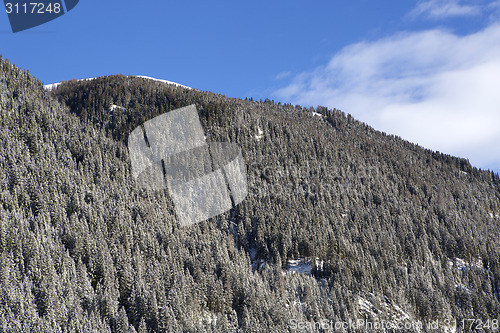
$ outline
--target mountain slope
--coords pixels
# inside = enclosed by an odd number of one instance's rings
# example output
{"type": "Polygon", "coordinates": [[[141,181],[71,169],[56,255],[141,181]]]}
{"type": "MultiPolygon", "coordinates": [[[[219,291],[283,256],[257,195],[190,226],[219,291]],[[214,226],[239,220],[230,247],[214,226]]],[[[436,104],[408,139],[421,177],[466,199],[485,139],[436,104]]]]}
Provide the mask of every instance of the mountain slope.
{"type": "Polygon", "coordinates": [[[4,60],[0,60],[1,149],[0,262],[1,327],[7,330],[17,327],[34,330],[187,331],[289,331],[295,322],[346,321],[350,319],[443,321],[454,318],[500,319],[500,249],[500,182],[498,175],[476,169],[465,160],[426,150],[397,138],[376,131],[341,112],[320,107],[315,110],[279,104],[235,99],[135,77],[113,76],[86,81],[69,81],[46,93],[41,83],[4,60]],[[244,202],[229,212],[189,228],[178,228],[167,191],[150,193],[134,186],[126,144],[129,132],[153,116],[195,103],[208,141],[230,141],[240,144],[247,167],[249,193],[244,202]],[[288,260],[310,257],[310,274],[287,273],[288,260]]]}

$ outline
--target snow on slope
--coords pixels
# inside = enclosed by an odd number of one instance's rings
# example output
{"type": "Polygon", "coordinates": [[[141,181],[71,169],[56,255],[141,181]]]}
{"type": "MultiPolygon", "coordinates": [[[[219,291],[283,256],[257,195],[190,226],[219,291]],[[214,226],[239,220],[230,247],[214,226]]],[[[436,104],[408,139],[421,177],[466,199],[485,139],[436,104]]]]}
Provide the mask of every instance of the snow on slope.
{"type": "Polygon", "coordinates": [[[181,87],[188,89],[192,89],[192,88],[178,83],[161,79],[152,78],[152,77],[137,75],[139,76],[135,76],[137,77],[152,80],[160,82],[167,84],[173,85],[181,87]]]}
{"type": "Polygon", "coordinates": [[[259,134],[255,135],[255,139],[258,141],[260,141],[263,137],[263,132],[260,128],[259,126],[257,130],[259,132],[257,133],[259,134]]]}
{"type": "MultiPolygon", "coordinates": [[[[55,83],[44,85],[44,87],[45,89],[50,91],[57,88],[63,81],[57,83],[55,83]]],[[[93,80],[96,78],[83,78],[85,79],[80,79],[76,81],[93,80]]]]}
{"type": "Polygon", "coordinates": [[[57,88],[57,86],[58,86],[62,83],[58,82],[60,83],[55,83],[44,85],[44,87],[45,89],[50,91],[57,88]]]}
{"type": "MultiPolygon", "coordinates": [[[[157,79],[152,77],[138,75],[134,77],[137,77],[152,80],[171,85],[173,85],[181,87],[188,89],[192,89],[193,88],[178,83],[161,79],[157,79]]],[[[61,83],[62,82],[57,82],[59,83],[55,83],[44,85],[44,88],[49,91],[57,88],[61,83]]],[[[96,78],[87,78],[78,80],[79,81],[88,80],[92,80],[96,78]]]]}
{"type": "MultiPolygon", "coordinates": [[[[284,272],[284,274],[290,273],[294,274],[295,273],[299,273],[309,275],[311,274],[313,267],[312,257],[304,257],[306,258],[294,259],[289,259],[287,262],[287,266],[284,272]]],[[[324,263],[324,262],[316,257],[315,262],[316,268],[322,272],[324,263]]]]}

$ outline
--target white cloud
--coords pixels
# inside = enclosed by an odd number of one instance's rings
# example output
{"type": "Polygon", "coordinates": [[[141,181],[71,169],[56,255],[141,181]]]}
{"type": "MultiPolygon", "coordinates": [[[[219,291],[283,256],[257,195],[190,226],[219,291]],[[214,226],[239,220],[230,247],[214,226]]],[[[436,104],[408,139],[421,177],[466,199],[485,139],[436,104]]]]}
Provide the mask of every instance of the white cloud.
{"type": "Polygon", "coordinates": [[[403,33],[369,43],[365,42],[348,46],[333,56],[329,63],[314,70],[296,76],[289,85],[275,92],[276,96],[289,102],[305,105],[323,105],[339,108],[380,130],[397,135],[428,148],[467,158],[475,165],[484,168],[493,168],[500,172],[500,59],[500,25],[493,25],[483,30],[466,36],[459,36],[443,30],[403,33]]]}
{"type": "Polygon", "coordinates": [[[275,75],[274,80],[282,80],[289,77],[291,74],[291,72],[289,71],[284,71],[282,72],[281,72],[275,75]]]}
{"type": "Polygon", "coordinates": [[[462,4],[457,0],[429,0],[425,1],[420,1],[414,9],[410,12],[409,17],[417,17],[422,16],[434,19],[441,19],[451,17],[462,16],[466,16],[477,15],[481,13],[481,8],[478,4],[465,5],[467,4],[462,4]]]}

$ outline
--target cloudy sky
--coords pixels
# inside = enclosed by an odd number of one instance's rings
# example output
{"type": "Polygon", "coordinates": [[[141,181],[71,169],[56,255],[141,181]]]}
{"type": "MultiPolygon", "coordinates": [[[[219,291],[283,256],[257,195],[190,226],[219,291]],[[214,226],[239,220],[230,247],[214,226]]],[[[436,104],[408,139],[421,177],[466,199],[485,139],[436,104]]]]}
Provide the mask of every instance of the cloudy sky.
{"type": "Polygon", "coordinates": [[[46,83],[114,74],[143,75],[177,82],[194,88],[221,93],[231,97],[266,99],[308,106],[323,105],[341,110],[379,130],[398,135],[424,147],[468,158],[475,166],[500,172],[500,93],[495,92],[500,88],[500,0],[320,0],[308,2],[301,0],[208,1],[204,0],[140,2],[135,0],[82,0],[74,9],[59,18],[38,27],[18,33],[12,33],[7,15],[0,15],[0,54],[46,83]]]}
{"type": "Polygon", "coordinates": [[[380,130],[397,135],[427,148],[468,158],[474,166],[500,171],[500,24],[498,17],[500,2],[492,2],[445,0],[441,1],[432,0],[419,2],[401,18],[401,22],[425,21],[428,25],[423,29],[401,30],[374,40],[362,40],[345,46],[324,63],[312,69],[295,75],[274,92],[278,99],[304,105],[323,105],[340,109],[380,130]],[[483,26],[463,29],[471,20],[483,20],[483,26]]]}

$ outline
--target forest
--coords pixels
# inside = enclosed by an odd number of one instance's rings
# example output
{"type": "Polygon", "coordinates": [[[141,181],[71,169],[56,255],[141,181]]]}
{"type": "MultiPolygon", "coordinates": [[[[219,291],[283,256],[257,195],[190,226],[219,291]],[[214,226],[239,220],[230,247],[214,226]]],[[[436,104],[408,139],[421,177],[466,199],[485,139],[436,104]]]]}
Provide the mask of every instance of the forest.
{"type": "MultiPolygon", "coordinates": [[[[42,82],[0,56],[0,332],[260,332],[327,331],[313,324],[323,321],[342,322],[361,319],[396,324],[406,322],[440,322],[439,331],[469,332],[488,322],[485,332],[497,332],[500,318],[500,179],[497,173],[476,168],[465,159],[430,150],[376,130],[340,110],[323,107],[304,107],[267,100],[239,99],[132,76],[116,75],[87,80],[69,80],[48,91],[42,82]],[[126,142],[131,131],[153,117],[195,103],[207,141],[233,142],[241,148],[246,167],[248,194],[245,200],[228,212],[188,227],[179,226],[168,190],[152,191],[135,186],[126,142]],[[292,323],[312,323],[300,331],[292,323]],[[461,325],[472,318],[472,326],[461,325]]],[[[413,332],[404,328],[383,330],[389,332],[413,332]]],[[[421,332],[437,332],[423,325],[421,332]]],[[[363,328],[345,330],[366,332],[363,328]]]]}

